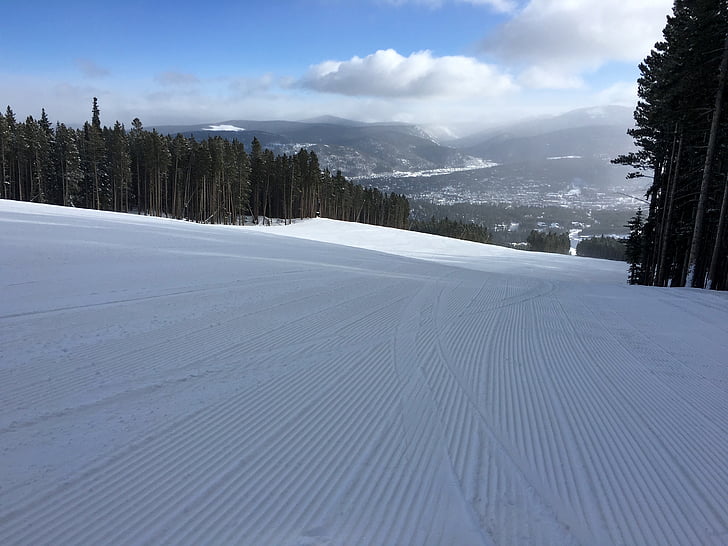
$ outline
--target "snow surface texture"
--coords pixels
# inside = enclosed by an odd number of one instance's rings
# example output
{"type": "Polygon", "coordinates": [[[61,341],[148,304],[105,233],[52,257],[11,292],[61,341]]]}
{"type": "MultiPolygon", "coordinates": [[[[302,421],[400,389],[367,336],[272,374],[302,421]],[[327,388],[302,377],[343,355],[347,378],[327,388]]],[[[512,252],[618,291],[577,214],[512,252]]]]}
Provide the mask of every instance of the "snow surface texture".
{"type": "Polygon", "coordinates": [[[0,201],[0,401],[0,544],[447,544],[728,544],[728,301],[726,294],[688,289],[627,287],[624,263],[522,252],[394,230],[318,219],[275,228],[204,226],[177,221],[0,201]]]}

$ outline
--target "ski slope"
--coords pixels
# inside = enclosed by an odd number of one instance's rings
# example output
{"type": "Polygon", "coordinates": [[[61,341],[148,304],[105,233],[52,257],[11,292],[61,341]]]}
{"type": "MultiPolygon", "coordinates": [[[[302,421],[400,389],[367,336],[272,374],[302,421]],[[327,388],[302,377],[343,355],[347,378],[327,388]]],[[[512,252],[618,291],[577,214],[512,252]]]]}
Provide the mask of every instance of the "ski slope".
{"type": "Polygon", "coordinates": [[[0,544],[184,544],[315,545],[728,544],[728,299],[726,293],[626,286],[625,264],[566,256],[528,253],[425,235],[321,219],[268,228],[215,226],[0,200],[0,544]]]}

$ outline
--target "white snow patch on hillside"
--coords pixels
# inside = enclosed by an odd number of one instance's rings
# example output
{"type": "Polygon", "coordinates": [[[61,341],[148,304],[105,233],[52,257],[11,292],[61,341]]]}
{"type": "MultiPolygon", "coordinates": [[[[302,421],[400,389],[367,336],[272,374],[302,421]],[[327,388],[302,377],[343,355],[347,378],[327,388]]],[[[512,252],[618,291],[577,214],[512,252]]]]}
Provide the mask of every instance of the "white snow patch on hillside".
{"type": "Polygon", "coordinates": [[[728,539],[728,429],[728,299],[723,292],[627,286],[624,264],[511,250],[390,229],[318,219],[279,227],[225,227],[0,200],[0,544],[617,544],[724,544],[728,539]]]}
{"type": "Polygon", "coordinates": [[[387,178],[399,178],[430,177],[460,172],[464,172],[497,166],[499,163],[472,157],[468,159],[466,165],[458,167],[450,167],[413,171],[391,171],[350,177],[351,180],[369,180],[387,178]]]}
{"type": "Polygon", "coordinates": [[[203,128],[203,130],[210,131],[223,131],[234,132],[245,131],[245,129],[234,125],[226,124],[222,124],[218,125],[211,125],[207,128],[203,128]]]}

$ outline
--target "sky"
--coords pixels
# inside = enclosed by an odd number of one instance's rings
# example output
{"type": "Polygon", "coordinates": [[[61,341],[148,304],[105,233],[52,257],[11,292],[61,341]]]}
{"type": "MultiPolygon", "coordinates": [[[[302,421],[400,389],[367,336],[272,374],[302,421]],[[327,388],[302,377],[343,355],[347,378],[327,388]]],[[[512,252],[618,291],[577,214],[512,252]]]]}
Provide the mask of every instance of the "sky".
{"type": "Polygon", "coordinates": [[[3,22],[0,34],[0,106],[11,106],[19,120],[45,109],[51,120],[77,125],[90,118],[92,97],[98,97],[103,125],[118,120],[127,125],[137,116],[144,125],[275,119],[300,120],[328,114],[357,120],[410,122],[456,134],[470,127],[485,126],[538,115],[558,114],[576,108],[613,104],[635,106],[638,65],[660,38],[673,0],[298,0],[189,2],[185,1],[84,1],[0,0],[3,22]]]}

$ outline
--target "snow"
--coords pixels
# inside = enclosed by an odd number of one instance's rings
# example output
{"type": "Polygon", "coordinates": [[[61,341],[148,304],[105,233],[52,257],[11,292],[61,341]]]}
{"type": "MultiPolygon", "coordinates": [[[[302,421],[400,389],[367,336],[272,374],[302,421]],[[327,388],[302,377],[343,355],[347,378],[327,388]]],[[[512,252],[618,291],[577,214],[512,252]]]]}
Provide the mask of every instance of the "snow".
{"type": "Polygon", "coordinates": [[[0,544],[560,544],[728,544],[728,334],[728,299],[723,292],[627,286],[624,263],[524,252],[408,232],[318,219],[278,227],[225,227],[0,200],[0,544]]]}
{"type": "Polygon", "coordinates": [[[497,163],[479,158],[469,157],[465,166],[457,167],[450,167],[412,171],[390,171],[382,173],[370,173],[365,175],[350,177],[353,180],[371,180],[385,178],[413,178],[417,177],[426,178],[430,177],[470,171],[493,167],[499,165],[497,163]]]}
{"type": "Polygon", "coordinates": [[[226,124],[222,124],[218,125],[211,125],[207,128],[203,128],[203,130],[210,131],[223,131],[234,132],[245,131],[245,129],[234,125],[226,124]]]}

